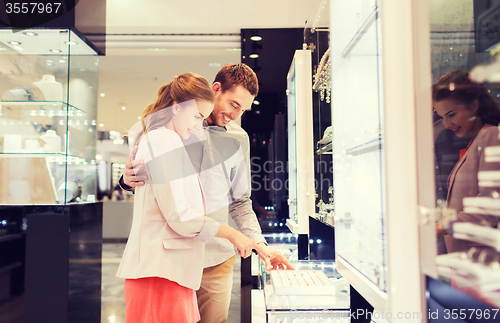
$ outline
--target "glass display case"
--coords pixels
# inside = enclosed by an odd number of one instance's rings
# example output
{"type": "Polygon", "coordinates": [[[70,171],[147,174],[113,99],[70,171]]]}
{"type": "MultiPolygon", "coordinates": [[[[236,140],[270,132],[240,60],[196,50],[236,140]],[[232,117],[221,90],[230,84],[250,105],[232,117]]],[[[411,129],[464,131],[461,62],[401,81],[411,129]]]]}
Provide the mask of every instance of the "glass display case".
{"type": "Polygon", "coordinates": [[[350,38],[343,41],[336,39],[336,46],[342,48],[341,52],[331,58],[332,64],[338,68],[332,70],[332,87],[333,156],[335,163],[334,178],[335,198],[336,248],[339,255],[358,270],[382,291],[386,290],[386,278],[387,266],[385,232],[385,167],[382,147],[384,143],[383,133],[384,121],[381,49],[381,29],[378,8],[374,2],[359,3],[359,8],[352,6],[343,6],[343,22],[335,22],[333,28],[338,29],[341,24],[346,26],[349,33],[345,32],[341,35],[350,38]],[[355,203],[362,200],[364,203],[355,203]]]}
{"type": "MultiPolygon", "coordinates": [[[[416,92],[429,84],[417,82],[415,78],[423,80],[428,74],[414,76],[414,68],[420,64],[420,57],[412,52],[428,39],[416,36],[422,30],[419,25],[428,23],[421,7],[428,8],[425,1],[414,2],[363,0],[350,1],[330,0],[330,37],[331,105],[333,184],[334,195],[335,246],[337,269],[355,290],[378,311],[403,312],[424,312],[422,276],[420,271],[417,180],[419,175],[432,173],[432,168],[417,170],[417,148],[415,116],[417,112],[416,92]]],[[[429,123],[426,128],[418,128],[424,132],[431,128],[429,123]]]]}
{"type": "Polygon", "coordinates": [[[334,262],[324,261],[315,261],[299,260],[293,257],[293,249],[286,248],[286,245],[273,245],[273,248],[279,250],[286,255],[291,254],[290,260],[292,264],[297,271],[266,271],[264,263],[259,259],[259,287],[263,292],[266,315],[266,322],[301,322],[301,319],[314,319],[326,322],[349,322],[349,310],[350,306],[349,291],[349,286],[347,282],[336,270],[334,262]],[[292,274],[296,275],[313,273],[317,272],[324,273],[329,281],[327,289],[312,292],[303,289],[299,286],[294,286],[287,291],[279,290],[275,289],[271,276],[278,273],[281,275],[292,274]]]}
{"type": "Polygon", "coordinates": [[[96,201],[96,152],[98,56],[94,46],[75,28],[54,29],[30,29],[22,30],[0,29],[0,217],[4,230],[0,230],[1,255],[0,272],[8,301],[0,303],[0,315],[7,322],[77,322],[81,320],[80,307],[86,308],[84,321],[99,321],[101,307],[102,203],[96,201]],[[81,277],[86,277],[84,289],[81,277]],[[6,283],[10,283],[10,291],[6,283]]]}
{"type": "Polygon", "coordinates": [[[315,218],[325,224],[333,227],[334,221],[334,201],[333,170],[334,168],[332,156],[333,152],[331,114],[331,67],[329,32],[329,0],[314,1],[313,10],[313,15],[308,19],[304,32],[304,41],[311,51],[312,57],[312,64],[313,82],[312,86],[313,96],[313,142],[315,151],[314,158],[315,185],[316,191],[316,209],[315,218]]]}
{"type": "Polygon", "coordinates": [[[4,28],[0,33],[0,90],[1,94],[0,111],[0,172],[1,176],[0,205],[62,205],[81,202],[96,202],[96,165],[95,160],[96,150],[98,59],[97,52],[81,38],[76,30],[66,29],[32,29],[16,32],[4,28]]]}

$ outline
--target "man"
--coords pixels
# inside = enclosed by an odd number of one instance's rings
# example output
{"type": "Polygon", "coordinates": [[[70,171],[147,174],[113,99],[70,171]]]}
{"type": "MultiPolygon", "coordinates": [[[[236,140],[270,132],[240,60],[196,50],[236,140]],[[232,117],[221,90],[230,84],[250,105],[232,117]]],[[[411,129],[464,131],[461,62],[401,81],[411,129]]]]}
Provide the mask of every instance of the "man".
{"type": "MultiPolygon", "coordinates": [[[[289,261],[279,252],[267,246],[255,214],[252,209],[250,175],[249,140],[247,133],[233,121],[249,110],[258,92],[258,80],[251,68],[244,64],[227,64],[216,75],[212,88],[215,94],[215,103],[214,110],[207,119],[207,126],[204,132],[206,140],[201,140],[194,135],[195,140],[185,140],[185,146],[192,162],[199,171],[208,206],[207,216],[227,225],[229,215],[233,218],[240,231],[263,247],[271,263],[268,267],[293,269],[289,261]]],[[[205,267],[200,288],[197,293],[198,301],[202,323],[214,322],[226,322],[231,294],[233,268],[236,259],[233,246],[222,239],[214,238],[205,245],[205,267]]],[[[141,186],[148,177],[143,174],[136,174],[135,168],[140,167],[144,161],[128,161],[121,184],[124,189],[141,186]]]]}

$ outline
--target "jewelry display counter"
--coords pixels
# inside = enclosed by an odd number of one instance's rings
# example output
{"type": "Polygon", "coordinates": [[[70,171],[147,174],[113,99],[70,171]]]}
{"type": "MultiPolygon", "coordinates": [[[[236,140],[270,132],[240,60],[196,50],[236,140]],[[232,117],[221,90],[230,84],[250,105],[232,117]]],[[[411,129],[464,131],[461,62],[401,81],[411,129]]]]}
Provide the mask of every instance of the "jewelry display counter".
{"type": "Polygon", "coordinates": [[[0,29],[0,260],[0,279],[7,287],[1,291],[0,316],[5,323],[18,322],[100,322],[102,235],[102,203],[96,201],[97,181],[96,164],[98,55],[96,49],[74,28],[32,29],[23,30],[0,29]],[[84,316],[80,308],[86,308],[84,316]]]}
{"type": "Polygon", "coordinates": [[[260,311],[265,311],[265,318],[263,314],[253,313],[255,323],[260,318],[262,322],[305,322],[309,320],[321,322],[349,322],[350,296],[349,286],[346,280],[340,276],[333,261],[320,261],[298,260],[298,256],[295,236],[291,234],[280,234],[266,235],[269,245],[287,256],[296,270],[292,271],[266,271],[264,264],[259,257],[254,257],[254,272],[258,277],[258,290],[253,290],[252,304],[260,304],[260,311]],[[277,281],[284,277],[286,278],[279,288],[277,281]]]}

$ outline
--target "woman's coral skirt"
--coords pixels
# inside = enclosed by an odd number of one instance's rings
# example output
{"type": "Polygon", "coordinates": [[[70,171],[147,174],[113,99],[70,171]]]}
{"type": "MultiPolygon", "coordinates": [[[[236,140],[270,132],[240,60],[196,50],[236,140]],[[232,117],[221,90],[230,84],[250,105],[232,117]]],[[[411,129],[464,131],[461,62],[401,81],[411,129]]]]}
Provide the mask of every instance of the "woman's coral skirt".
{"type": "Polygon", "coordinates": [[[125,323],[161,323],[174,322],[191,323],[198,322],[200,319],[195,291],[167,279],[156,277],[147,277],[149,278],[129,279],[125,280],[124,290],[126,305],[126,316],[125,323]]]}

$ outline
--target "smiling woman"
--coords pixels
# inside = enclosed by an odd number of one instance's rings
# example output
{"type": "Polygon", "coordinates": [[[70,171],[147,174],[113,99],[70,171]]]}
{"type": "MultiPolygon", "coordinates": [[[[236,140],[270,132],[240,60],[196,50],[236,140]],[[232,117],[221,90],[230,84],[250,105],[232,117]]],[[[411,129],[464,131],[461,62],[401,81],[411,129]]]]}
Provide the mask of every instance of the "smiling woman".
{"type": "Polygon", "coordinates": [[[500,170],[500,163],[494,162],[485,162],[484,151],[486,147],[500,145],[498,126],[500,122],[500,104],[490,96],[485,85],[471,81],[467,72],[461,71],[454,71],[443,75],[433,87],[432,91],[433,107],[437,114],[442,117],[442,123],[448,129],[452,130],[457,137],[470,139],[468,147],[460,151],[460,159],[454,167],[448,179],[447,212],[441,221],[436,224],[437,235],[445,236],[446,247],[448,252],[464,251],[470,248],[474,243],[453,238],[453,224],[460,222],[474,223],[493,227],[497,225],[499,218],[483,215],[468,214],[463,211],[463,201],[464,197],[489,196],[493,193],[494,187],[483,187],[478,185],[478,171],[500,170]]]}

